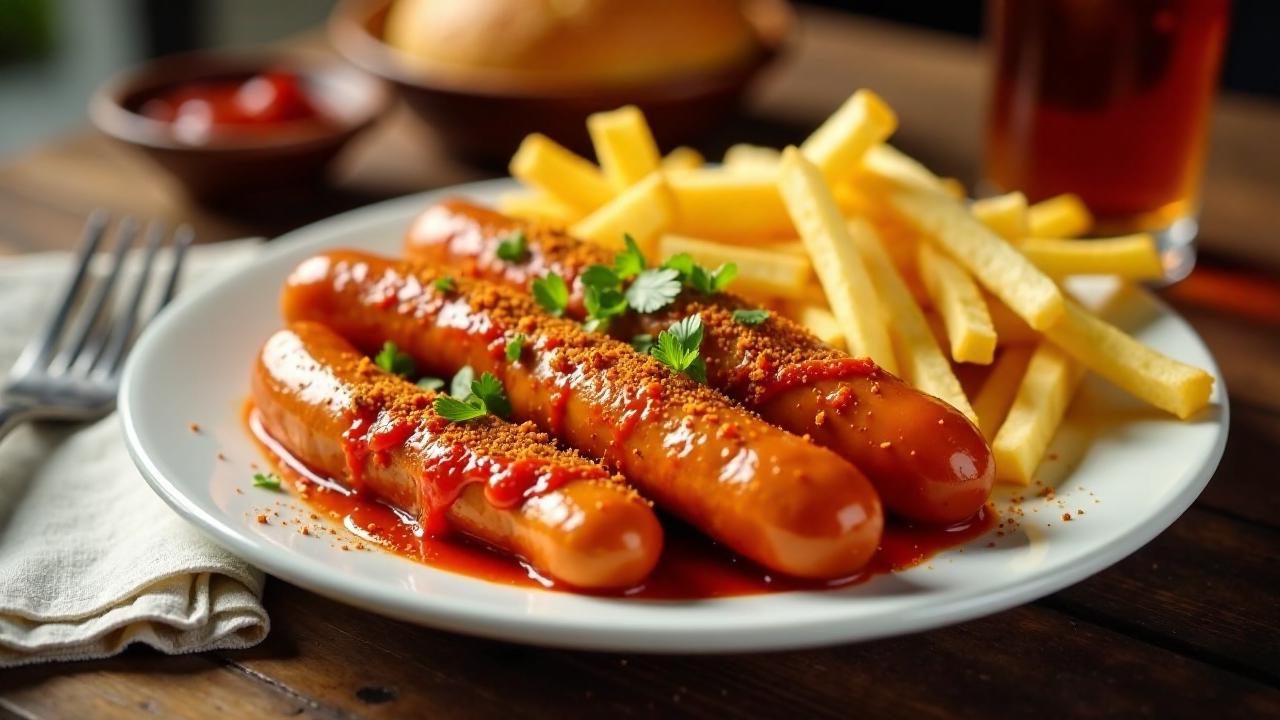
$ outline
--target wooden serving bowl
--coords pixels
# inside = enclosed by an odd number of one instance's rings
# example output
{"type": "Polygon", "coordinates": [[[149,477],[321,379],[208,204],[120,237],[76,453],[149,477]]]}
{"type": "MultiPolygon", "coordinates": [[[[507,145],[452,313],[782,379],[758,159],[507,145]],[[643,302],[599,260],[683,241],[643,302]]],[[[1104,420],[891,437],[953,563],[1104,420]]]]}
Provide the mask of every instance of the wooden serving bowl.
{"type": "Polygon", "coordinates": [[[332,43],[352,63],[395,84],[409,107],[437,132],[452,152],[471,160],[505,164],[526,134],[540,131],[573,149],[585,153],[591,148],[584,121],[589,114],[633,103],[642,109],[660,145],[668,148],[697,139],[722,124],[736,108],[751,79],[773,60],[783,47],[794,23],[793,12],[785,0],[757,0],[747,4],[747,15],[758,35],[760,50],[736,66],[710,71],[697,71],[649,82],[619,86],[537,87],[502,71],[450,72],[427,72],[403,58],[401,53],[384,42],[384,26],[392,0],[342,0],[330,17],[329,30],[332,43]]]}
{"type": "Polygon", "coordinates": [[[371,125],[387,108],[392,95],[385,83],[336,58],[292,53],[250,52],[199,52],[158,58],[123,72],[101,85],[90,100],[90,115],[98,130],[143,152],[170,173],[198,200],[213,202],[233,201],[237,195],[252,196],[277,191],[290,192],[304,185],[316,185],[331,160],[357,134],[371,125]],[[329,123],[282,124],[267,131],[242,131],[223,125],[201,144],[186,143],[175,135],[172,124],[147,117],[139,112],[140,105],[165,88],[193,81],[243,78],[274,69],[297,75],[309,99],[328,117],[329,123]]]}

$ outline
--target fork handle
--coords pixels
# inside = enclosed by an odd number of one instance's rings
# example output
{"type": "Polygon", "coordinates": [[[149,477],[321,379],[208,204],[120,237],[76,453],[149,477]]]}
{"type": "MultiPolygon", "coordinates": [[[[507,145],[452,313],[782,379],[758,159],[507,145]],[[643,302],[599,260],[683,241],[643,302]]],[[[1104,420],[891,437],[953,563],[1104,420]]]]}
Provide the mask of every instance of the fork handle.
{"type": "Polygon", "coordinates": [[[36,414],[31,407],[22,405],[0,403],[0,441],[12,430],[22,423],[33,418],[36,414]]]}

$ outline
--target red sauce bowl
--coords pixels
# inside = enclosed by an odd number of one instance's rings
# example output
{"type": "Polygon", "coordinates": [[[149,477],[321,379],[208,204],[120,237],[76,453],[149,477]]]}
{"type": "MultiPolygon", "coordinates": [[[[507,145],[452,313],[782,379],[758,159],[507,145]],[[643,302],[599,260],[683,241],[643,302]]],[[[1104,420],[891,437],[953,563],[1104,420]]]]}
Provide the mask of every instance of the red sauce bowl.
{"type": "Polygon", "coordinates": [[[224,200],[235,195],[316,183],[340,149],[383,114],[391,99],[385,83],[335,58],[294,54],[209,52],[175,55],[153,60],[122,73],[104,83],[92,97],[89,110],[92,121],[103,133],[140,150],[170,173],[198,200],[224,200]],[[204,133],[182,132],[177,123],[159,119],[143,107],[149,102],[186,88],[233,84],[272,72],[293,80],[305,103],[315,110],[319,117],[296,117],[291,113],[249,124],[216,123],[204,133]]]}
{"type": "Polygon", "coordinates": [[[410,109],[437,132],[446,146],[456,154],[472,160],[505,164],[527,133],[542,132],[582,154],[591,148],[584,122],[589,114],[635,103],[644,112],[659,144],[665,148],[692,142],[722,125],[735,111],[751,80],[781,52],[794,24],[794,16],[786,0],[753,0],[743,6],[757,36],[759,51],[730,67],[683,73],[637,84],[578,87],[543,87],[499,71],[471,72],[427,72],[415,66],[384,41],[384,28],[392,0],[342,0],[330,16],[329,33],[334,46],[352,63],[393,83],[410,109]]]}

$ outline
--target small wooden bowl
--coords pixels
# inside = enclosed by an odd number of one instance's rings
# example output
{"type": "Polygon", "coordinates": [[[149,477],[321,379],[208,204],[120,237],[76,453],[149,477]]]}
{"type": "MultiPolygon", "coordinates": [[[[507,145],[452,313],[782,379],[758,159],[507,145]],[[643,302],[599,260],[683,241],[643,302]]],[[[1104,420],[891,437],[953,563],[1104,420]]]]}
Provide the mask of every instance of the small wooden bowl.
{"type": "Polygon", "coordinates": [[[104,133],[145,153],[179,180],[196,200],[222,202],[242,193],[251,194],[293,189],[293,185],[314,184],[337,153],[357,134],[371,125],[387,108],[391,95],[384,82],[332,57],[262,52],[250,53],[202,52],[161,57],[126,71],[105,82],[92,97],[89,110],[92,121],[104,133]],[[176,137],[171,124],[139,114],[139,105],[165,88],[191,81],[243,78],[274,69],[297,75],[309,99],[327,116],[329,123],[282,123],[269,131],[238,131],[233,127],[221,127],[202,144],[189,144],[176,137]]]}
{"type": "Polygon", "coordinates": [[[461,74],[429,73],[413,66],[383,40],[384,25],[392,0],[344,0],[335,9],[329,21],[330,36],[338,51],[354,64],[393,83],[410,108],[438,133],[452,152],[472,160],[505,163],[528,132],[541,132],[580,152],[589,152],[590,144],[584,121],[589,114],[632,103],[642,108],[660,146],[671,147],[700,138],[723,123],[736,108],[751,79],[776,57],[783,47],[795,20],[792,10],[784,0],[758,0],[747,4],[748,17],[757,31],[760,50],[736,66],[712,71],[692,72],[641,84],[567,88],[531,87],[517,79],[494,71],[461,74]]]}

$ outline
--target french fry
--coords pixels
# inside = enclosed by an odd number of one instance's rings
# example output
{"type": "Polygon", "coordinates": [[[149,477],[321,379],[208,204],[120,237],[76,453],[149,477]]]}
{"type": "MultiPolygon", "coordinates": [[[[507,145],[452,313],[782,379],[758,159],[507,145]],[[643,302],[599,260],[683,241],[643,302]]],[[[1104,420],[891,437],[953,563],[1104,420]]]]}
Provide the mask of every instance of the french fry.
{"type": "Polygon", "coordinates": [[[703,238],[756,243],[794,237],[795,231],[778,190],[776,173],[730,173],[722,169],[703,168],[689,171],[674,171],[668,174],[668,183],[676,203],[675,232],[703,238]]]}
{"type": "Polygon", "coordinates": [[[693,148],[685,146],[680,146],[670,151],[661,161],[661,168],[668,171],[673,170],[685,170],[698,168],[704,166],[704,158],[700,152],[693,148]]]}
{"type": "Polygon", "coordinates": [[[871,224],[860,218],[849,220],[849,234],[862,257],[889,318],[895,356],[906,379],[911,385],[950,404],[976,423],[976,416],[958,380],[933,333],[923,312],[915,300],[871,224]]]}
{"type": "Polygon", "coordinates": [[[835,317],[828,308],[815,304],[806,304],[798,305],[794,312],[797,321],[822,341],[835,348],[842,350],[847,350],[846,339],[835,317]]]}
{"type": "Polygon", "coordinates": [[[1006,347],[992,366],[991,371],[974,397],[972,405],[977,418],[977,425],[989,442],[993,439],[997,431],[1003,423],[1013,402],[1026,371],[1034,346],[1025,344],[1006,347]]]}
{"type": "Polygon", "coordinates": [[[555,222],[567,225],[571,224],[582,218],[583,214],[573,207],[548,194],[534,190],[504,193],[497,202],[498,210],[505,214],[526,219],[555,222]]]}
{"type": "Polygon", "coordinates": [[[902,217],[915,225],[971,273],[990,291],[1002,300],[1034,329],[1043,330],[1062,316],[1064,309],[1063,295],[1055,283],[1008,243],[977,221],[959,201],[925,190],[903,188],[889,193],[889,202],[902,217]]]}
{"type": "Polygon", "coordinates": [[[921,280],[933,305],[944,321],[952,359],[957,362],[969,362],[986,365],[992,362],[997,341],[997,335],[989,312],[976,283],[964,269],[927,243],[921,243],[918,247],[917,263],[921,280]]]}
{"type": "Polygon", "coordinates": [[[1079,197],[1073,194],[1063,194],[1040,201],[1028,207],[1028,235],[1034,237],[1077,237],[1088,232],[1093,223],[1092,215],[1079,197]]]}
{"type": "Polygon", "coordinates": [[[650,254],[657,236],[669,228],[674,216],[674,205],[661,171],[655,171],[643,180],[629,188],[611,201],[572,226],[571,233],[608,249],[621,250],[624,246],[624,234],[631,234],[643,250],[650,254]]]}
{"type": "Polygon", "coordinates": [[[620,193],[648,176],[660,167],[661,157],[651,131],[641,111],[632,104],[611,111],[594,113],[587,117],[587,127],[602,171],[616,193],[620,193]]]}
{"type": "Polygon", "coordinates": [[[535,133],[525,137],[510,163],[510,173],[525,184],[548,194],[583,213],[589,213],[610,200],[614,194],[612,187],[597,167],[584,158],[573,153],[544,135],[535,133]]]}
{"type": "Polygon", "coordinates": [[[1140,233],[1110,238],[1071,239],[1029,238],[1018,248],[1041,270],[1053,276],[1062,276],[1086,274],[1107,274],[1133,280],[1157,279],[1163,277],[1163,267],[1155,240],[1150,234],[1140,233]]]}
{"type": "Polygon", "coordinates": [[[897,116],[878,95],[868,89],[858,89],[805,140],[800,149],[807,159],[818,167],[829,184],[834,186],[846,180],[856,172],[860,159],[868,149],[886,140],[897,127],[897,116]]]}
{"type": "Polygon", "coordinates": [[[1043,337],[1029,326],[1000,300],[984,290],[983,297],[996,333],[998,345],[1013,345],[1039,342],[1043,337]]]}
{"type": "Polygon", "coordinates": [[[964,185],[961,181],[955,178],[948,177],[944,178],[939,178],[942,190],[947,194],[956,199],[966,199],[968,195],[964,185]]]}
{"type": "Polygon", "coordinates": [[[1020,192],[1011,192],[1006,194],[975,200],[970,207],[971,213],[980,221],[1003,238],[1013,243],[1020,243],[1028,234],[1028,204],[1025,195],[1020,192]]]}
{"type": "Polygon", "coordinates": [[[1207,372],[1170,358],[1143,344],[1113,325],[1094,315],[1073,301],[1067,301],[1065,315],[1045,332],[1047,339],[1088,368],[1137,397],[1182,419],[1186,419],[1208,405],[1214,378],[1207,372]]]}
{"type": "Polygon", "coordinates": [[[900,188],[913,188],[951,195],[946,182],[929,170],[922,164],[887,143],[882,143],[868,149],[861,159],[860,170],[866,179],[900,188]]]}
{"type": "Polygon", "coordinates": [[[861,255],[850,236],[849,231],[819,170],[793,146],[784,151],[778,174],[778,188],[785,203],[785,208],[804,242],[815,271],[852,354],[870,357],[889,372],[896,372],[897,367],[883,309],[861,255]]]}
{"type": "Polygon", "coordinates": [[[724,168],[730,172],[751,171],[757,171],[772,172],[776,171],[782,153],[775,148],[746,144],[735,144],[726,151],[722,161],[724,168]]]}
{"type": "Polygon", "coordinates": [[[1008,413],[991,443],[996,465],[997,481],[1028,485],[1048,446],[1057,430],[1084,373],[1080,365],[1048,342],[1039,345],[1032,354],[1008,413]]]}
{"type": "Polygon", "coordinates": [[[686,252],[699,264],[710,267],[732,262],[736,264],[738,270],[734,283],[735,287],[749,292],[795,299],[810,297],[813,279],[808,257],[770,249],[733,245],[673,234],[665,234],[658,241],[656,257],[664,258],[686,252]]]}

